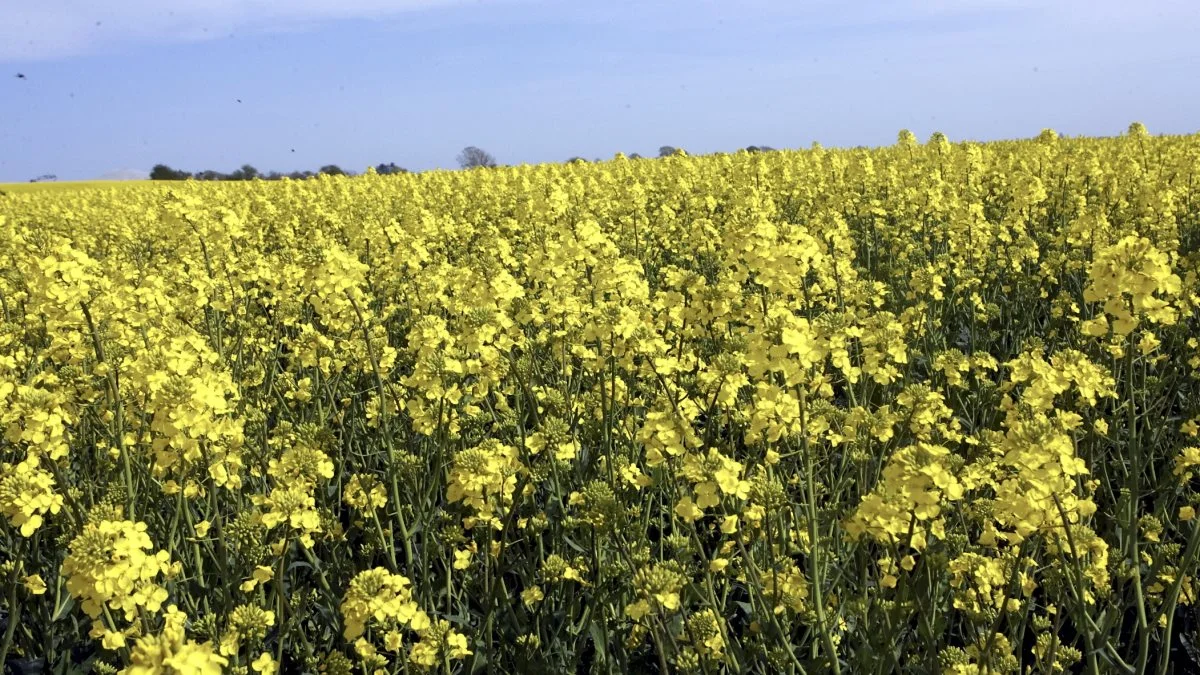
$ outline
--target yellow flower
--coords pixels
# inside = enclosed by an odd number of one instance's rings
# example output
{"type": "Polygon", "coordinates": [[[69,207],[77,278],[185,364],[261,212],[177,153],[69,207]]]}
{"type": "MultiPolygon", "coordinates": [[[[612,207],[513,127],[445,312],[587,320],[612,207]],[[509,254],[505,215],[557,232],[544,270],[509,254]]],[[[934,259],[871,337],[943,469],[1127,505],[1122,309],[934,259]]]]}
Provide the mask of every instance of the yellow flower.
{"type": "Polygon", "coordinates": [[[251,578],[244,581],[240,586],[240,590],[247,593],[251,592],[260,584],[264,584],[273,578],[274,574],[273,568],[259,565],[252,573],[251,578]]]}
{"type": "Polygon", "coordinates": [[[356,654],[364,659],[368,659],[376,655],[376,649],[365,637],[359,637],[354,644],[356,654]]]}
{"type": "Polygon", "coordinates": [[[381,482],[373,476],[361,474],[355,474],[350,477],[345,486],[343,500],[346,504],[364,512],[385,507],[387,502],[387,495],[381,482]]]}
{"type": "Polygon", "coordinates": [[[533,606],[540,602],[544,598],[544,594],[541,588],[537,586],[531,586],[521,592],[522,601],[528,606],[533,606]]]}
{"type": "Polygon", "coordinates": [[[383,568],[375,568],[360,573],[353,578],[345,594],[340,608],[344,619],[344,637],[348,640],[354,640],[363,635],[369,624],[389,628],[400,626],[410,626],[416,630],[428,623],[428,619],[412,599],[411,583],[406,577],[391,573],[383,568]]]}
{"type": "Polygon", "coordinates": [[[447,499],[452,503],[461,502],[470,508],[478,518],[490,523],[493,519],[497,510],[507,507],[512,501],[517,482],[517,475],[525,468],[518,458],[517,449],[489,438],[478,446],[459,453],[455,456],[447,490],[447,499]]]}
{"type": "Polygon", "coordinates": [[[272,655],[268,652],[264,651],[251,663],[252,667],[254,671],[265,675],[274,675],[277,670],[277,665],[272,655]]]}
{"type": "Polygon", "coordinates": [[[946,447],[924,443],[902,448],[893,454],[884,469],[882,479],[873,491],[865,497],[846,524],[846,531],[854,540],[866,534],[879,541],[892,543],[900,541],[920,550],[926,545],[926,539],[923,523],[928,522],[930,529],[935,536],[941,537],[945,527],[942,515],[943,507],[964,497],[965,489],[956,472],[948,469],[954,459],[946,447]]]}
{"type": "Polygon", "coordinates": [[[1183,449],[1177,456],[1174,463],[1173,473],[1177,477],[1182,484],[1192,480],[1196,467],[1200,467],[1200,447],[1191,446],[1183,449]]]}
{"type": "Polygon", "coordinates": [[[117,650],[126,646],[126,637],[123,633],[115,631],[106,631],[102,633],[101,642],[102,647],[109,650],[117,650]]]}
{"type": "Polygon", "coordinates": [[[703,517],[703,510],[696,505],[691,498],[685,496],[680,499],[675,508],[675,513],[681,518],[689,522],[693,522],[703,517]]]}
{"type": "Polygon", "coordinates": [[[15,466],[6,463],[0,464],[0,513],[7,517],[11,525],[18,528],[22,537],[31,537],[44,521],[44,516],[59,513],[64,502],[63,496],[55,492],[55,482],[52,474],[39,468],[40,459],[32,456],[15,466]]]}
{"type": "Polygon", "coordinates": [[[121,675],[155,675],[161,673],[187,673],[197,675],[219,675],[228,663],[227,659],[214,653],[210,643],[198,643],[186,638],[185,629],[187,617],[174,606],[170,606],[164,616],[164,624],[160,634],[144,636],[138,639],[130,651],[130,666],[120,671],[121,675]]]}
{"type": "Polygon", "coordinates": [[[722,523],[721,528],[722,533],[727,534],[735,534],[738,530],[738,515],[730,515],[725,517],[722,523]]]}
{"type": "Polygon", "coordinates": [[[1191,437],[1200,436],[1200,417],[1195,417],[1184,422],[1180,428],[1180,432],[1191,437]]]}
{"type": "Polygon", "coordinates": [[[764,597],[775,603],[773,610],[777,615],[787,611],[798,613],[804,612],[807,608],[810,591],[809,582],[797,566],[789,562],[784,562],[776,569],[767,571],[761,575],[764,597]]]}
{"type": "Polygon", "coordinates": [[[281,525],[298,535],[298,540],[307,548],[311,548],[313,544],[312,535],[321,531],[320,516],[316,510],[315,499],[309,486],[301,483],[273,489],[265,501],[268,511],[262,515],[262,523],[269,530],[281,525]]]}
{"type": "MultiPolygon", "coordinates": [[[[1104,312],[1114,319],[1112,326],[1114,332],[1121,336],[1129,335],[1142,319],[1169,326],[1175,324],[1178,313],[1172,302],[1181,289],[1181,278],[1173,272],[1169,257],[1155,246],[1148,238],[1129,235],[1098,253],[1089,271],[1090,285],[1084,290],[1084,301],[1103,303],[1104,312]]],[[[1153,349],[1152,344],[1144,347],[1144,354],[1153,349]]],[[[1096,330],[1089,330],[1088,334],[1099,334],[1096,330]]]]}
{"type": "Polygon", "coordinates": [[[467,640],[465,636],[453,630],[447,621],[439,619],[419,631],[420,640],[412,649],[409,660],[413,663],[421,666],[430,667],[436,665],[442,656],[449,660],[459,660],[471,655],[472,651],[468,647],[467,640]]]}
{"type": "Polygon", "coordinates": [[[267,634],[271,626],[275,625],[275,616],[273,611],[263,609],[254,605],[241,605],[234,608],[229,617],[228,630],[221,640],[220,653],[224,655],[236,655],[243,644],[253,645],[258,644],[267,634]]]}
{"type": "Polygon", "coordinates": [[[155,582],[156,577],[170,570],[170,555],[165,551],[150,553],[154,545],[146,533],[147,524],[140,522],[102,520],[86,524],[80,534],[71,541],[68,554],[62,565],[61,575],[66,577],[66,588],[71,595],[81,600],[82,609],[93,619],[99,618],[106,608],[123,612],[127,621],[134,621],[140,608],[156,613],[167,598],[167,590],[155,582]]]}
{"type": "Polygon", "coordinates": [[[23,581],[26,588],[32,595],[41,595],[45,593],[47,589],[47,585],[39,574],[33,574],[25,577],[23,581]]]}

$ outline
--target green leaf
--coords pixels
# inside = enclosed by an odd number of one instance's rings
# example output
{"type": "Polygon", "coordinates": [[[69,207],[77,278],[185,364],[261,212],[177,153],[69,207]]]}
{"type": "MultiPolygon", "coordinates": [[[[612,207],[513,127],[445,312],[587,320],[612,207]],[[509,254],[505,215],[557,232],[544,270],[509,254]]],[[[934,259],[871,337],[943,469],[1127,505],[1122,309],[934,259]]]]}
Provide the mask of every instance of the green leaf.
{"type": "Polygon", "coordinates": [[[60,620],[68,615],[75,605],[75,601],[73,597],[68,595],[63,603],[60,605],[52,618],[52,622],[60,620]]]}
{"type": "Polygon", "coordinates": [[[607,653],[607,644],[604,638],[602,627],[598,622],[593,621],[588,623],[588,632],[599,653],[607,653]]]}

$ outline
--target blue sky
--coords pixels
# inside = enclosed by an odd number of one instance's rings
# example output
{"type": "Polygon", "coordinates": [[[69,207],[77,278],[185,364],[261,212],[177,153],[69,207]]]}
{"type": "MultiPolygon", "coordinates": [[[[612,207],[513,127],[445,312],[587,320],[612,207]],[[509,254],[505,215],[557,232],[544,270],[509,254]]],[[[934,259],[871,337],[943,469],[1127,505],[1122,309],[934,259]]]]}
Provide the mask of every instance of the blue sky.
{"type": "Polygon", "coordinates": [[[863,0],[858,2],[737,0],[644,1],[606,0],[121,0],[6,0],[0,3],[0,183],[52,173],[63,179],[86,179],[163,162],[177,168],[231,170],[246,162],[265,170],[314,169],[330,162],[355,171],[385,161],[413,169],[451,167],[460,148],[478,144],[507,164],[610,156],[619,151],[652,155],[663,144],[699,153],[763,144],[780,147],[890,144],[902,127],[924,138],[937,129],[954,139],[1026,138],[1049,126],[1065,134],[1117,134],[1136,119],[1158,134],[1200,131],[1200,94],[1194,84],[1200,60],[1200,13],[1191,0],[863,0]]]}

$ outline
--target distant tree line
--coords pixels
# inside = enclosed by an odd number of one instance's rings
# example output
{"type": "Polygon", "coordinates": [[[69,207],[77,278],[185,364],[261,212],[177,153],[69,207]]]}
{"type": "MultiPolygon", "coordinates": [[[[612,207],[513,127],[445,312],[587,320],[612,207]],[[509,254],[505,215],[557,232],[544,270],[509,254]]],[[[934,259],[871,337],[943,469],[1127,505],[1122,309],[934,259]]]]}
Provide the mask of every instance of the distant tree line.
{"type": "MultiPolygon", "coordinates": [[[[667,145],[659,146],[657,158],[666,158],[678,155],[687,155],[686,151],[675,146],[667,145]]],[[[751,145],[744,148],[747,153],[759,153],[772,152],[776,150],[774,147],[763,145],[751,145]]],[[[569,164],[584,163],[588,161],[586,158],[579,156],[573,156],[565,162],[569,164]]],[[[635,152],[627,156],[628,159],[643,159],[643,155],[635,152]]],[[[622,152],[617,154],[624,156],[622,152]]],[[[602,160],[596,159],[597,163],[602,160]]]]}
{"type": "MultiPolygon", "coordinates": [[[[203,181],[244,181],[257,179],[266,180],[278,180],[286,177],[294,180],[310,178],[319,175],[354,175],[333,164],[323,166],[316,171],[296,171],[285,173],[274,171],[263,173],[251,165],[247,164],[234,171],[227,173],[211,170],[192,172],[174,169],[164,164],[157,164],[152,169],[149,176],[150,180],[182,180],[193,179],[203,181]]],[[[382,163],[374,167],[377,174],[384,175],[407,173],[408,170],[393,163],[382,163]]]]}
{"type": "MultiPolygon", "coordinates": [[[[686,155],[687,154],[683,149],[668,145],[664,145],[659,148],[658,155],[659,158],[665,158],[680,154],[686,155]]],[[[774,152],[776,148],[766,145],[750,145],[743,149],[747,152],[751,153],[774,152]]],[[[640,156],[634,153],[631,158],[640,156]]]]}
{"type": "MultiPolygon", "coordinates": [[[[210,170],[200,171],[195,173],[174,169],[164,164],[157,164],[151,170],[149,178],[153,180],[184,180],[191,179],[207,181],[277,180],[286,177],[292,179],[305,179],[320,175],[354,175],[335,165],[326,165],[315,171],[296,171],[285,173],[274,171],[264,174],[251,165],[247,164],[232,172],[226,173],[210,170]]],[[[456,159],[462,169],[489,168],[498,166],[496,159],[490,153],[476,146],[468,146],[462,150],[456,159]]],[[[408,173],[408,170],[393,163],[382,163],[373,168],[378,175],[408,173]]],[[[683,149],[668,145],[659,147],[658,157],[663,158],[687,154],[683,149]]],[[[745,147],[746,152],[754,153],[775,151],[773,147],[762,145],[745,147]]],[[[580,156],[569,158],[568,163],[587,163],[587,159],[580,156]]],[[[629,159],[639,159],[643,157],[637,153],[630,154],[629,159]]]]}

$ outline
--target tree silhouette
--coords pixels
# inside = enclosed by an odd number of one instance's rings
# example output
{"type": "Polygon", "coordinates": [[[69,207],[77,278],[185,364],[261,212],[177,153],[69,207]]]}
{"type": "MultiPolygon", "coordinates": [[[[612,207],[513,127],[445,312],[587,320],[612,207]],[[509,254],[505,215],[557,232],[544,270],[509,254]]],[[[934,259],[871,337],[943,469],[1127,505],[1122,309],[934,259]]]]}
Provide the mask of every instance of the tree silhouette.
{"type": "Polygon", "coordinates": [[[164,164],[156,164],[150,172],[149,176],[150,180],[185,180],[192,175],[185,171],[173,169],[164,164]]]}
{"type": "Polygon", "coordinates": [[[244,181],[248,180],[252,180],[260,176],[259,172],[253,165],[246,164],[228,175],[228,180],[240,180],[244,181]]]}
{"type": "MultiPolygon", "coordinates": [[[[152,180],[180,180],[193,179],[203,181],[218,181],[279,180],[286,177],[295,180],[310,178],[318,175],[353,176],[354,174],[334,164],[322,166],[318,171],[307,170],[284,173],[279,171],[261,172],[249,163],[230,173],[225,173],[212,170],[205,170],[194,173],[174,169],[164,164],[155,164],[148,177],[152,180]]],[[[377,174],[391,174],[408,173],[408,170],[393,163],[383,163],[374,168],[377,174]]]]}
{"type": "Polygon", "coordinates": [[[496,162],[494,157],[484,150],[475,146],[468,146],[458,155],[457,160],[461,168],[466,169],[481,167],[496,167],[496,162]]]}

